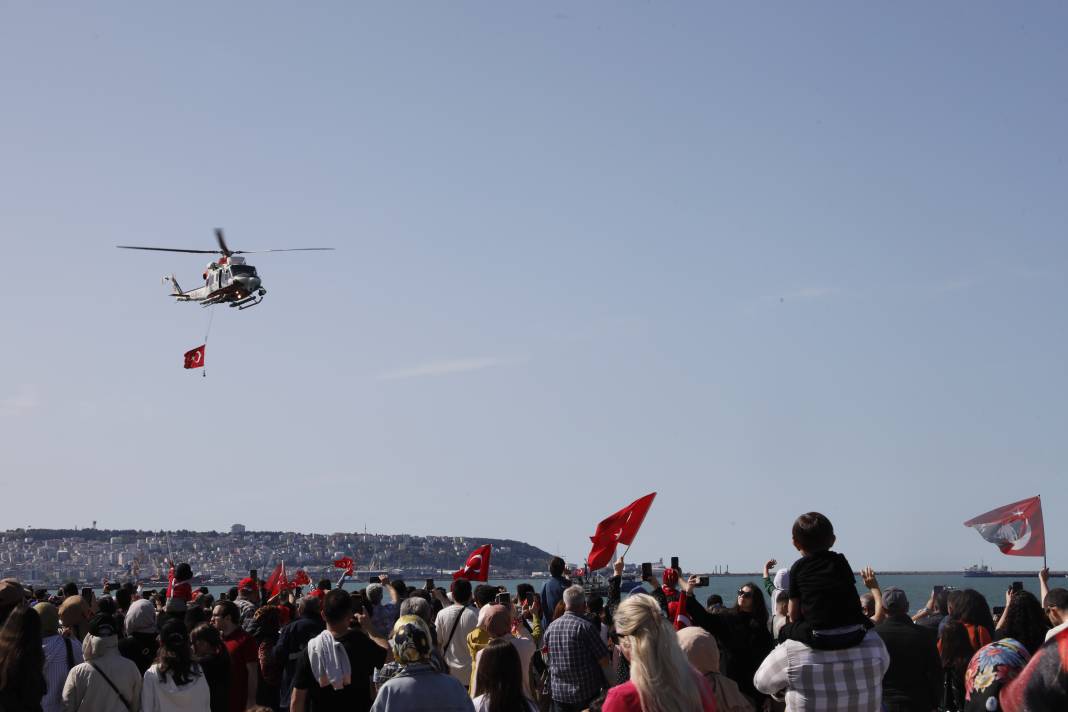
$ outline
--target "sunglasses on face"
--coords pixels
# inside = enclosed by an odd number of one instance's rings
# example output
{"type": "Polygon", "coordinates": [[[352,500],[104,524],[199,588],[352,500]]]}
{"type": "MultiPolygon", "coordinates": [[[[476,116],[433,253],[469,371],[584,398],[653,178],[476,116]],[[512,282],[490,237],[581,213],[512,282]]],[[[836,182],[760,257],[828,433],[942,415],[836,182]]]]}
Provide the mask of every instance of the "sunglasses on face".
{"type": "Polygon", "coordinates": [[[737,590],[737,596],[741,598],[752,598],[752,591],[748,590],[737,590]]]}

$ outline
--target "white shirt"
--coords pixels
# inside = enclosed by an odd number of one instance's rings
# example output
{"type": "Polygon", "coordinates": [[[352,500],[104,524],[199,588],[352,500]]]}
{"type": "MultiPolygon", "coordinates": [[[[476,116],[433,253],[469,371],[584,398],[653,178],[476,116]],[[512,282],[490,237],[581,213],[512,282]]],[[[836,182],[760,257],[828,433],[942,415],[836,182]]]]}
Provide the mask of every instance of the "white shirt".
{"type": "Polygon", "coordinates": [[[1045,641],[1048,641],[1055,636],[1068,627],[1068,621],[1065,621],[1049,630],[1045,637],[1045,641]]]}
{"type": "MultiPolygon", "coordinates": [[[[489,712],[489,701],[486,695],[480,695],[472,699],[472,702],[476,712],[489,712]]],[[[525,699],[526,704],[529,712],[537,712],[537,708],[533,702],[528,699],[525,699]]]]}
{"type": "Polygon", "coordinates": [[[761,692],[772,696],[785,690],[786,712],[879,712],[882,702],[882,679],[889,665],[889,655],[879,635],[870,629],[859,645],[841,650],[817,650],[797,641],[788,640],[778,646],[767,656],[754,676],[754,686],[761,692]]]}
{"type": "Polygon", "coordinates": [[[454,604],[439,612],[434,620],[439,646],[442,646],[442,653],[451,673],[466,689],[470,683],[472,662],[467,645],[467,635],[477,627],[478,615],[474,609],[469,606],[454,604]]]}
{"type": "Polygon", "coordinates": [[[199,669],[195,668],[196,675],[190,683],[180,686],[176,685],[172,675],[168,674],[166,680],[162,679],[158,669],[158,664],[154,664],[145,672],[141,695],[141,712],[203,712],[210,709],[210,691],[204,675],[199,669]]]}

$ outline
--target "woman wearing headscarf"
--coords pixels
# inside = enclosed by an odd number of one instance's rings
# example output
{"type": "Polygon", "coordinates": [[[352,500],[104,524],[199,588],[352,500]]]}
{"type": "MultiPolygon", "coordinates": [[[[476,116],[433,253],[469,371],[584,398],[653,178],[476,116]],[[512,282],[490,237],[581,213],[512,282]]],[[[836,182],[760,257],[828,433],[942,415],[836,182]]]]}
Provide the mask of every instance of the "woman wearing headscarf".
{"type": "Polygon", "coordinates": [[[1030,656],[1023,644],[1011,638],[1004,638],[982,647],[974,656],[969,664],[965,674],[965,689],[967,702],[964,712],[995,712],[1000,710],[999,696],[1003,687],[1017,677],[1027,664],[1030,656]]]}
{"type": "Polygon", "coordinates": [[[125,637],[118,641],[118,648],[121,655],[135,663],[139,671],[143,676],[156,659],[159,643],[157,635],[157,614],[152,603],[144,598],[132,602],[124,619],[125,637]]]}
{"type": "MultiPolygon", "coordinates": [[[[434,633],[432,607],[426,600],[416,596],[412,596],[402,601],[399,610],[401,616],[410,615],[418,616],[426,622],[433,638],[434,633]]],[[[399,672],[402,666],[395,660],[391,659],[380,668],[375,670],[373,680],[377,690],[399,672]]],[[[447,664],[435,641],[433,639],[429,663],[436,671],[448,675],[450,672],[447,664]]]]}
{"type": "Polygon", "coordinates": [[[71,669],[84,661],[81,643],[73,638],[60,635],[58,609],[50,603],[42,602],[33,607],[40,617],[42,632],[42,649],[44,657],[44,668],[47,690],[42,701],[43,712],[62,712],[62,692],[65,681],[71,669]]]}
{"type": "MultiPolygon", "coordinates": [[[[486,612],[480,624],[488,634],[490,642],[497,639],[503,639],[514,647],[519,656],[522,676],[522,689],[525,694],[530,694],[529,666],[535,650],[535,646],[532,640],[513,635],[514,622],[509,608],[502,605],[495,604],[482,608],[486,612]]],[[[486,643],[473,653],[473,663],[470,690],[473,698],[475,694],[478,665],[482,652],[490,643],[486,643]]]]}
{"type": "Polygon", "coordinates": [[[621,602],[615,613],[615,624],[623,653],[630,662],[630,680],[610,689],[602,707],[603,712],[716,712],[715,694],[708,682],[690,665],[678,642],[674,629],[662,614],[660,606],[653,597],[645,594],[636,594],[621,602]]]}
{"type": "Polygon", "coordinates": [[[454,677],[436,672],[429,664],[432,644],[428,626],[419,616],[407,615],[399,618],[393,627],[390,639],[390,648],[394,658],[401,666],[400,671],[380,688],[370,712],[420,712],[431,709],[441,712],[473,712],[473,705],[464,688],[454,677]]]}
{"type": "Polygon", "coordinates": [[[42,697],[47,686],[43,675],[43,656],[40,616],[28,605],[22,585],[16,579],[2,579],[0,583],[0,710],[7,712],[40,712],[42,697]]]}
{"type": "Polygon", "coordinates": [[[676,631],[679,644],[692,666],[707,679],[715,694],[717,705],[717,712],[753,712],[753,706],[747,697],[741,693],[736,683],[720,672],[720,651],[715,637],[699,627],[692,626],[676,631]]]}

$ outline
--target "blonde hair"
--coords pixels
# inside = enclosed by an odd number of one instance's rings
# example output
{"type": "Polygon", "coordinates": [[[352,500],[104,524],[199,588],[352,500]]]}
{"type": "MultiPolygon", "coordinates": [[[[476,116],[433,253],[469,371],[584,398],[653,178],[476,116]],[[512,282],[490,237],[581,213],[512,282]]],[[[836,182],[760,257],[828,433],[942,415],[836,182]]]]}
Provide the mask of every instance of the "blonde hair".
{"type": "Polygon", "coordinates": [[[630,650],[630,678],[638,691],[643,712],[689,712],[702,709],[701,695],[689,662],[678,642],[676,633],[662,613],[659,605],[653,597],[645,594],[630,595],[620,603],[613,617],[617,633],[625,637],[630,650]]]}

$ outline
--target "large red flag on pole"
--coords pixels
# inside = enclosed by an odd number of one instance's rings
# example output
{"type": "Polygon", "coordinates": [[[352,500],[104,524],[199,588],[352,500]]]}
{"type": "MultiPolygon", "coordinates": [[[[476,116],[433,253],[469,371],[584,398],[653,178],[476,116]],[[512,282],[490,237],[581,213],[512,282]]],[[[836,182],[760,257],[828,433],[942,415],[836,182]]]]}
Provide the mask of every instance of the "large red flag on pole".
{"type": "Polygon", "coordinates": [[[1018,556],[1046,556],[1044,530],[1040,496],[1037,496],[1000,507],[966,521],[965,526],[975,528],[984,539],[998,546],[1003,554],[1018,556]]]}
{"type": "Polygon", "coordinates": [[[471,581],[475,581],[484,582],[488,581],[491,549],[491,545],[487,544],[480,547],[475,550],[470,554],[462,568],[453,573],[452,578],[455,580],[461,578],[471,581]]]}
{"type": "Polygon", "coordinates": [[[617,512],[602,520],[597,526],[595,533],[591,538],[593,545],[587,559],[588,569],[592,571],[609,565],[619,543],[629,546],[640,528],[657,493],[653,492],[636,500],[617,512]]]}

